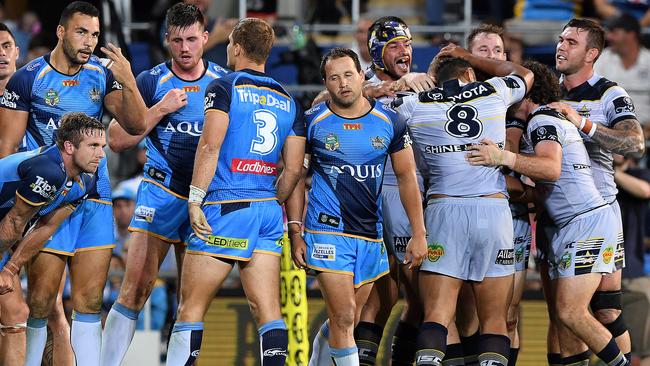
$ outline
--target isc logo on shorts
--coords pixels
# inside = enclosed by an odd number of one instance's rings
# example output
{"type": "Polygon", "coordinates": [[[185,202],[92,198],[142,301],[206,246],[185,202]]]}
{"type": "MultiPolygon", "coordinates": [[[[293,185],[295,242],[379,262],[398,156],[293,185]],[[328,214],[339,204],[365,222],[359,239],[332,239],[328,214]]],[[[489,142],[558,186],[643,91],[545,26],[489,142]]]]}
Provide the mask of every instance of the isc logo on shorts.
{"type": "Polygon", "coordinates": [[[336,246],[329,244],[321,244],[315,243],[313,249],[312,253],[311,255],[312,259],[328,261],[334,261],[336,257],[336,246]]]}
{"type": "Polygon", "coordinates": [[[217,246],[224,248],[242,250],[246,250],[248,247],[248,239],[235,238],[223,237],[219,236],[209,235],[207,239],[208,239],[207,244],[217,246]]]}
{"type": "Polygon", "coordinates": [[[134,214],[135,221],[141,221],[150,223],[153,222],[156,210],[153,208],[145,206],[138,206],[135,211],[134,214]]]}

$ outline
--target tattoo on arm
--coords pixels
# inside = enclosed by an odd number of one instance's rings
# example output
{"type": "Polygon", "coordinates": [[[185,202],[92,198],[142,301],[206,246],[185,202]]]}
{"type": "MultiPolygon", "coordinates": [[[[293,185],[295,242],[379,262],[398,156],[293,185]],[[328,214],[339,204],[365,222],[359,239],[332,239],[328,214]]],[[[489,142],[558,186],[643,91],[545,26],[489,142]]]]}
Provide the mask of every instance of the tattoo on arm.
{"type": "Polygon", "coordinates": [[[607,128],[599,124],[592,139],[604,148],[621,155],[638,157],[642,156],[645,148],[645,143],[642,129],[639,122],[635,119],[626,119],[619,122],[612,128],[607,128]]]}

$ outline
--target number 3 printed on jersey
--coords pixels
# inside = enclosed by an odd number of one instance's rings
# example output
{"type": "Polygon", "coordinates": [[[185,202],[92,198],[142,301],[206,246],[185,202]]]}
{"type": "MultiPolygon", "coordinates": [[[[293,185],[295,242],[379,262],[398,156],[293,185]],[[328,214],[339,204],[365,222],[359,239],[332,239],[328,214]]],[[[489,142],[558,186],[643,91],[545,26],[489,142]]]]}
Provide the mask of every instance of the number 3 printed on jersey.
{"type": "Polygon", "coordinates": [[[455,105],[447,111],[447,116],[448,120],[445,125],[445,129],[447,133],[455,137],[462,138],[468,138],[475,139],[481,135],[483,129],[482,122],[476,118],[478,114],[477,110],[472,105],[459,104],[455,105]]]}
{"type": "Polygon", "coordinates": [[[253,112],[253,121],[257,126],[257,137],[252,142],[250,151],[262,155],[266,155],[273,151],[277,144],[277,119],[276,115],[269,111],[260,109],[253,112]]]}

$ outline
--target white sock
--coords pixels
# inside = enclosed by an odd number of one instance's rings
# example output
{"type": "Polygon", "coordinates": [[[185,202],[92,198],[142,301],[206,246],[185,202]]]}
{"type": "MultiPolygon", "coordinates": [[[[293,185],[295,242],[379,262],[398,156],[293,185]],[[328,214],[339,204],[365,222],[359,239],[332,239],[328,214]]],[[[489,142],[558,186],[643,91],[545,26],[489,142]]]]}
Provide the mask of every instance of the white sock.
{"type": "Polygon", "coordinates": [[[105,325],[102,337],[101,354],[101,366],[119,366],[124,358],[131,343],[135,332],[139,312],[127,308],[117,302],[115,302],[108,314],[105,325]]]}
{"type": "Polygon", "coordinates": [[[33,318],[29,317],[27,322],[26,337],[26,351],[25,366],[41,366],[42,358],[43,353],[47,339],[47,318],[33,318]]]}
{"type": "Polygon", "coordinates": [[[322,325],[319,331],[314,339],[312,346],[312,354],[309,360],[308,366],[328,366],[332,365],[329,343],[329,324],[327,319],[322,325]]]}
{"type": "Polygon", "coordinates": [[[359,360],[357,347],[343,348],[330,348],[331,352],[331,356],[336,366],[359,366],[359,360]]]}
{"type": "Polygon", "coordinates": [[[99,365],[100,361],[102,328],[101,327],[101,315],[98,313],[81,313],[73,311],[71,330],[71,343],[77,365],[99,365]]]}
{"type": "Polygon", "coordinates": [[[192,365],[198,357],[201,345],[203,330],[203,322],[175,322],[168,346],[166,366],[192,365]]]}

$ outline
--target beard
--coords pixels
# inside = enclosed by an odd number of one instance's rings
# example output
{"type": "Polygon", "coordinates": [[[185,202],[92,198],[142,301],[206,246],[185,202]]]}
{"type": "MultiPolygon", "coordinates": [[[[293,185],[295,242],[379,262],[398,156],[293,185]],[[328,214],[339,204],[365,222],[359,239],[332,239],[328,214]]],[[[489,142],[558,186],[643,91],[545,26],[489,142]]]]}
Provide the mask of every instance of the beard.
{"type": "Polygon", "coordinates": [[[63,39],[63,49],[64,53],[69,61],[73,64],[78,65],[82,65],[87,63],[89,61],[80,60],[77,56],[79,52],[78,50],[74,49],[75,48],[71,45],[69,43],[64,37],[63,39]]]}
{"type": "Polygon", "coordinates": [[[338,106],[344,108],[348,108],[352,106],[357,99],[358,98],[351,98],[347,100],[344,100],[340,98],[333,93],[330,93],[332,103],[333,103],[338,106]]]}

